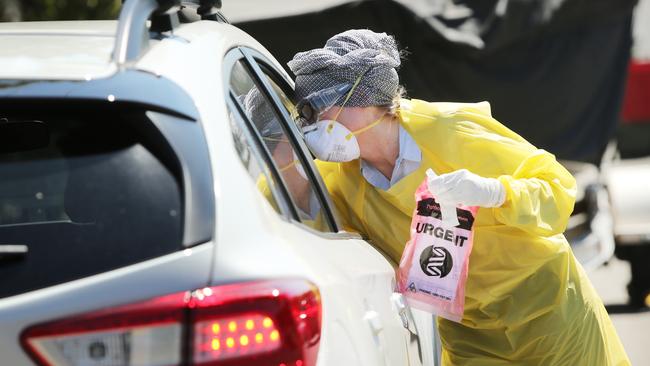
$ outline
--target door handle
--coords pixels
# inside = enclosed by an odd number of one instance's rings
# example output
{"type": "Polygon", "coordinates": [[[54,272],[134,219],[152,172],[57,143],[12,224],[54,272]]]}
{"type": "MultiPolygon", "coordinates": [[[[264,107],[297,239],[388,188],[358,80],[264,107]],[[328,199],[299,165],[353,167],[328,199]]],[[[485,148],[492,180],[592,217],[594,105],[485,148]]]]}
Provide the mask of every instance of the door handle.
{"type": "Polygon", "coordinates": [[[372,311],[367,311],[364,316],[364,320],[369,324],[374,334],[377,335],[383,330],[383,325],[380,318],[379,314],[375,311],[370,310],[372,311]]]}
{"type": "Polygon", "coordinates": [[[398,314],[402,322],[403,327],[407,329],[414,335],[418,334],[416,329],[415,322],[409,307],[404,297],[401,293],[395,292],[391,296],[391,301],[393,305],[394,309],[398,314]]]}

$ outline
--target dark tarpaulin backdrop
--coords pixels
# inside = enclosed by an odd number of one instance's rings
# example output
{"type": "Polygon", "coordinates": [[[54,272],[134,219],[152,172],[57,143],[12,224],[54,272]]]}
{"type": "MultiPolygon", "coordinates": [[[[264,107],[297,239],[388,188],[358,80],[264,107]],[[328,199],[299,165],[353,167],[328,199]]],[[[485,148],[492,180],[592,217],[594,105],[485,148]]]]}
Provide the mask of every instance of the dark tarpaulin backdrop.
{"type": "Polygon", "coordinates": [[[391,0],[368,0],[348,3],[319,12],[279,18],[243,22],[236,24],[253,36],[272,52],[284,66],[296,52],[323,46],[330,36],[350,28],[366,28],[394,35],[401,47],[409,52],[399,72],[409,97],[433,101],[490,101],[496,118],[537,146],[553,153],[559,158],[597,163],[618,122],[631,43],[631,16],[636,0],[463,0],[413,1],[406,6],[391,0]]]}

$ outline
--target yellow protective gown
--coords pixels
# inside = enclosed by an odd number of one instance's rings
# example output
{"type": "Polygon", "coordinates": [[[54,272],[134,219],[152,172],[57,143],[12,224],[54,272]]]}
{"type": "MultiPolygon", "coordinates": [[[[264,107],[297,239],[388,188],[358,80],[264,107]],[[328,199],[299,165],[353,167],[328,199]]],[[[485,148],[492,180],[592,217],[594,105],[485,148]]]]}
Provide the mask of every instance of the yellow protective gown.
{"type": "Polygon", "coordinates": [[[441,174],[465,168],[481,176],[498,178],[506,188],[506,201],[500,208],[480,208],[476,216],[474,243],[469,265],[464,316],[460,324],[438,317],[438,326],[443,346],[442,365],[630,365],[629,361],[604,307],[563,235],[575,198],[575,180],[548,152],[538,149],[491,117],[488,104],[430,103],[417,100],[404,100],[399,115],[402,125],[422,150],[422,161],[419,169],[399,181],[386,191],[373,187],[362,177],[358,160],[346,163],[317,162],[319,170],[347,229],[361,233],[398,263],[408,238],[411,219],[415,207],[414,192],[424,179],[427,167],[441,174]]]}

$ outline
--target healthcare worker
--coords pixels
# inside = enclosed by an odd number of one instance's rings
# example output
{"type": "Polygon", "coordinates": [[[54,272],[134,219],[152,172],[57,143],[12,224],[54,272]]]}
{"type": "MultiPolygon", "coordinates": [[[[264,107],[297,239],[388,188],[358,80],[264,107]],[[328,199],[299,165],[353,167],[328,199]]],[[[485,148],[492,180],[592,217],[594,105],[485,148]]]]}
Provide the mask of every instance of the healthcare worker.
{"type": "Polygon", "coordinates": [[[551,154],[535,147],[493,118],[488,103],[439,103],[402,99],[397,70],[400,64],[400,53],[392,36],[367,30],[350,30],[330,38],[323,48],[297,53],[288,65],[296,76],[296,96],[301,125],[307,145],[318,159],[317,166],[347,229],[359,232],[398,262],[409,236],[410,223],[415,206],[414,194],[430,168],[439,176],[428,180],[429,189],[442,202],[480,207],[475,222],[474,245],[469,264],[464,315],[460,323],[438,318],[437,323],[442,342],[442,364],[448,365],[626,365],[630,363],[604,307],[563,235],[574,204],[576,189],[575,180],[551,154]]]}

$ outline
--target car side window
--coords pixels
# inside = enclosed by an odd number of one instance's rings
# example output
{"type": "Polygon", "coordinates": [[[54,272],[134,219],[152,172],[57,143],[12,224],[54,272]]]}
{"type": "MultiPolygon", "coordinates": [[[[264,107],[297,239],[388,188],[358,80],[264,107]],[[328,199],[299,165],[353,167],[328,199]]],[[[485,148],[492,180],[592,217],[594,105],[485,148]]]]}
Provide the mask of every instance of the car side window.
{"type": "Polygon", "coordinates": [[[297,119],[298,113],[295,107],[295,104],[293,100],[291,100],[287,94],[275,81],[272,76],[269,75],[268,69],[261,64],[264,74],[269,82],[274,91],[279,97],[281,101],[283,106],[287,111],[290,116],[295,120],[297,119]]]}
{"type": "Polygon", "coordinates": [[[233,136],[234,144],[242,163],[250,175],[256,179],[257,187],[263,195],[269,202],[278,214],[282,214],[274,192],[277,192],[276,183],[269,171],[268,167],[264,164],[262,160],[257,157],[249,144],[247,137],[243,130],[243,126],[237,121],[233,111],[228,108],[229,120],[233,136]]]}
{"type": "MultiPolygon", "coordinates": [[[[276,79],[270,69],[263,64],[258,64],[272,88],[279,98],[288,115],[295,121],[298,117],[298,113],[296,107],[296,101],[289,97],[289,94],[293,95],[293,91],[288,83],[281,81],[279,77],[276,79]]],[[[334,218],[338,223],[342,222],[340,215],[336,207],[331,202],[329,205],[330,211],[334,218]]],[[[313,156],[307,151],[307,158],[313,160],[314,160],[313,156]]],[[[323,194],[327,196],[329,194],[323,185],[323,194]]],[[[315,173],[320,174],[316,169],[315,173]]],[[[313,180],[311,184],[314,184],[313,180]]]]}
{"type": "MultiPolygon", "coordinates": [[[[231,90],[235,95],[245,118],[251,122],[251,127],[255,130],[255,134],[261,138],[264,147],[278,174],[278,180],[277,184],[282,186],[290,197],[296,215],[296,219],[315,230],[328,232],[332,231],[322,206],[317,196],[312,183],[307,177],[302,163],[298,157],[293,144],[282,124],[282,118],[275,109],[273,103],[254,81],[243,60],[238,60],[231,71],[230,84],[231,90]]],[[[258,186],[267,199],[270,199],[272,190],[267,186],[274,183],[264,176],[256,175],[249,169],[258,186]]]]}

